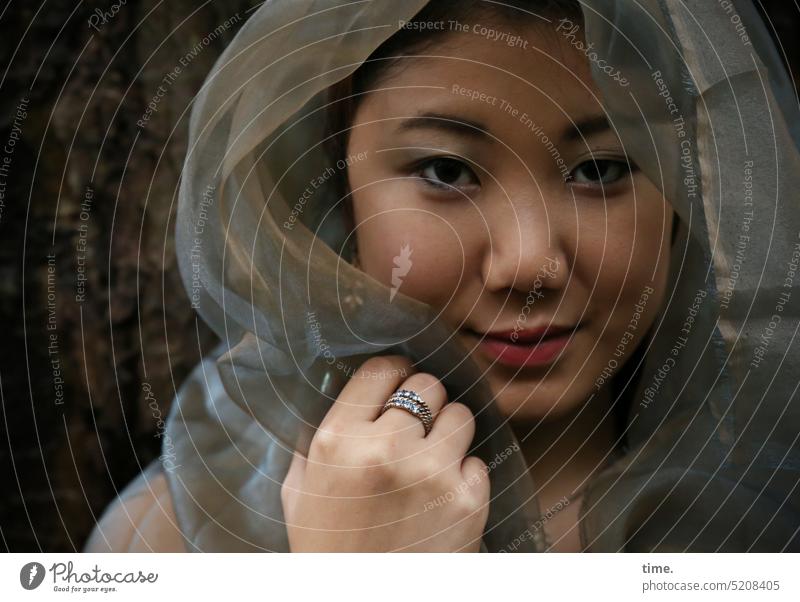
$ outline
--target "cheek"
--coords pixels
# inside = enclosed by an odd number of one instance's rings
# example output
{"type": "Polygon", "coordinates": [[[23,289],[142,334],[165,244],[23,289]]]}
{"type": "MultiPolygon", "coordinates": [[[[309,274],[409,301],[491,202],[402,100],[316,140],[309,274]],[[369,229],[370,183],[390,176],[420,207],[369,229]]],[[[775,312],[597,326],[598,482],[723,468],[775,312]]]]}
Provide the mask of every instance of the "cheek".
{"type": "Polygon", "coordinates": [[[374,183],[353,193],[353,210],[361,269],[374,278],[390,287],[398,287],[402,293],[437,307],[446,305],[458,287],[467,265],[468,243],[448,217],[414,202],[417,184],[406,181],[374,183]]]}
{"type": "Polygon", "coordinates": [[[657,282],[660,274],[668,263],[669,243],[671,232],[671,210],[662,197],[654,188],[650,187],[638,194],[635,200],[632,195],[611,200],[604,206],[602,199],[581,213],[576,244],[576,267],[583,276],[591,278],[590,283],[597,277],[596,290],[620,291],[643,282],[657,282]]]}
{"type": "Polygon", "coordinates": [[[623,201],[615,209],[610,209],[607,217],[608,231],[604,238],[605,222],[599,229],[599,234],[589,234],[588,248],[579,253],[584,263],[584,272],[598,278],[592,297],[594,306],[601,309],[604,318],[610,318],[605,335],[610,336],[616,343],[638,309],[645,309],[637,318],[636,334],[643,336],[655,317],[665,290],[669,266],[672,211],[657,191],[627,203],[623,201]],[[642,306],[642,299],[646,299],[646,306],[642,306]]]}

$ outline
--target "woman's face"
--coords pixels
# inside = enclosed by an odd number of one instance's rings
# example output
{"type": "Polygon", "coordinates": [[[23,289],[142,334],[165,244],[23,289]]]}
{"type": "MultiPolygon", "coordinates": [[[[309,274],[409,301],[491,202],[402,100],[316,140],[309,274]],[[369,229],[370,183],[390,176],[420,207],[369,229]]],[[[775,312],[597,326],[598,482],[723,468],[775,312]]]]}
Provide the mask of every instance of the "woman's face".
{"type": "Polygon", "coordinates": [[[578,408],[591,393],[604,386],[634,350],[654,320],[663,296],[668,267],[672,209],[645,176],[627,166],[625,150],[606,121],[586,60],[559,33],[532,26],[521,32],[528,48],[513,47],[474,33],[449,34],[422,53],[439,57],[402,59],[362,100],[352,124],[347,156],[354,157],[348,170],[361,269],[388,286],[440,309],[487,377],[502,411],[516,421],[559,416],[578,408]]]}

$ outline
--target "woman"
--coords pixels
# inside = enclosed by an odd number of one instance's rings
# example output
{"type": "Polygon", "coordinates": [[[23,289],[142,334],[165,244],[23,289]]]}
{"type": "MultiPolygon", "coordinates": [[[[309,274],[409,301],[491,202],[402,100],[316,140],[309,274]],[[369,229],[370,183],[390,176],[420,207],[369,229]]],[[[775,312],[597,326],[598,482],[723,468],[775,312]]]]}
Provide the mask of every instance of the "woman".
{"type": "Polygon", "coordinates": [[[797,210],[777,196],[796,182],[797,150],[783,120],[796,116],[782,92],[785,76],[751,7],[704,3],[673,12],[657,3],[538,1],[498,3],[432,1],[403,3],[267,2],[253,15],[211,73],[192,114],[192,141],[181,191],[177,237],[182,273],[193,304],[225,341],[215,355],[204,360],[177,396],[168,428],[162,466],[150,467],[103,519],[87,549],[338,551],[646,551],[798,549],[800,527],[794,393],[790,378],[797,309],[793,265],[800,222],[797,210]]]}

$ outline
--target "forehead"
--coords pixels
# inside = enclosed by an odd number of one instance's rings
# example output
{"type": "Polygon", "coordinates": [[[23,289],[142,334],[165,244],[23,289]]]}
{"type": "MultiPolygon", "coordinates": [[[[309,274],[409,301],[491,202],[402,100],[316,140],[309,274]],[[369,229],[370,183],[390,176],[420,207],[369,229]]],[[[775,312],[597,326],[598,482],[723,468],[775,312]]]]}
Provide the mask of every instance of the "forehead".
{"type": "Polygon", "coordinates": [[[516,26],[512,29],[503,29],[503,24],[468,25],[468,30],[442,35],[417,53],[401,57],[376,81],[371,92],[380,91],[380,94],[368,94],[372,112],[387,115],[408,115],[410,108],[430,102],[461,106],[473,113],[497,114],[519,112],[543,111],[564,117],[600,112],[599,92],[592,79],[588,61],[555,27],[533,24],[516,26]]]}

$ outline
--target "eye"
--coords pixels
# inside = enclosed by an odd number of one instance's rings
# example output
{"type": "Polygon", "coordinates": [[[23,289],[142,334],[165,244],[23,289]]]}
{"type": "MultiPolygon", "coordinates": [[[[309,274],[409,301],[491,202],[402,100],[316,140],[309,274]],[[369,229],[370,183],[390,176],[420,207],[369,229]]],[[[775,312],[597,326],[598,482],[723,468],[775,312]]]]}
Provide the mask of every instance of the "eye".
{"type": "Polygon", "coordinates": [[[576,184],[587,185],[608,185],[619,181],[628,176],[632,170],[634,166],[629,167],[628,162],[610,159],[597,159],[583,162],[574,169],[570,174],[570,180],[576,184]]]}
{"type": "Polygon", "coordinates": [[[420,165],[419,176],[429,184],[437,188],[448,190],[454,188],[459,188],[469,186],[478,183],[478,180],[474,173],[466,163],[457,159],[449,157],[438,157],[425,161],[420,165]]]}

